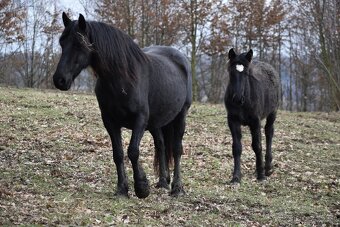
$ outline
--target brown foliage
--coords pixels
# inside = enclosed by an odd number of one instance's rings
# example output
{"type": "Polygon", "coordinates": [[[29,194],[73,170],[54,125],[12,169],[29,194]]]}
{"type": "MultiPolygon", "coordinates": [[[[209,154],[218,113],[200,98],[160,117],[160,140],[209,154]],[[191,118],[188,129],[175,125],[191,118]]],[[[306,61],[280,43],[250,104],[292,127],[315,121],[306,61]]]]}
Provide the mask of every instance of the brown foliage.
{"type": "Polygon", "coordinates": [[[21,41],[25,38],[22,32],[21,22],[25,16],[26,14],[24,9],[13,2],[14,1],[8,0],[0,0],[0,38],[5,41],[5,42],[10,43],[17,41],[21,41]]]}
{"type": "Polygon", "coordinates": [[[153,44],[160,45],[172,45],[177,42],[180,34],[181,27],[182,15],[175,9],[178,9],[177,1],[173,0],[118,0],[113,2],[109,0],[98,1],[96,11],[100,18],[100,20],[113,25],[126,32],[143,47],[153,44]]]}

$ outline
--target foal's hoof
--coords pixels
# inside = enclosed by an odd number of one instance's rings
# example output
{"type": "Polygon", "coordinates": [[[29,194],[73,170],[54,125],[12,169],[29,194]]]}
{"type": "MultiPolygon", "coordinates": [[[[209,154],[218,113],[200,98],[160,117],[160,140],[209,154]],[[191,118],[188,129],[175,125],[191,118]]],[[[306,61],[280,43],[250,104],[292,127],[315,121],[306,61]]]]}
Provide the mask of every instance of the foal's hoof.
{"type": "Polygon", "coordinates": [[[169,190],[169,188],[170,190],[169,185],[166,179],[160,179],[158,183],[156,184],[156,188],[163,188],[169,190]]]}
{"type": "Polygon", "coordinates": [[[231,181],[230,182],[230,183],[235,185],[236,184],[240,184],[241,180],[241,178],[239,177],[233,177],[231,181]]]}
{"type": "Polygon", "coordinates": [[[176,184],[172,185],[172,188],[170,194],[173,197],[177,197],[182,196],[186,194],[185,192],[182,184],[176,184]]]}
{"type": "Polygon", "coordinates": [[[272,175],[272,174],[274,171],[272,166],[268,168],[265,168],[265,176],[269,176],[272,175]]]}
{"type": "Polygon", "coordinates": [[[263,175],[257,177],[258,182],[262,182],[266,180],[266,177],[263,175]]]}
{"type": "Polygon", "coordinates": [[[145,179],[145,180],[137,182],[136,181],[134,186],[135,188],[135,193],[138,198],[145,198],[149,196],[150,192],[149,184],[147,179],[145,179]]]}

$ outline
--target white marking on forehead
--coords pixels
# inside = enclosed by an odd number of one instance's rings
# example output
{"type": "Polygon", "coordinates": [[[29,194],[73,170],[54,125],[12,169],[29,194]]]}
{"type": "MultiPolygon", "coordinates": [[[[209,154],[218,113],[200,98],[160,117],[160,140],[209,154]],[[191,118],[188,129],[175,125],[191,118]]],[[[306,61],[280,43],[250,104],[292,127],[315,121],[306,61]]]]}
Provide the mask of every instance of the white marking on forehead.
{"type": "Polygon", "coordinates": [[[236,70],[240,72],[243,72],[244,70],[244,66],[240,64],[237,64],[236,66],[236,70]]]}

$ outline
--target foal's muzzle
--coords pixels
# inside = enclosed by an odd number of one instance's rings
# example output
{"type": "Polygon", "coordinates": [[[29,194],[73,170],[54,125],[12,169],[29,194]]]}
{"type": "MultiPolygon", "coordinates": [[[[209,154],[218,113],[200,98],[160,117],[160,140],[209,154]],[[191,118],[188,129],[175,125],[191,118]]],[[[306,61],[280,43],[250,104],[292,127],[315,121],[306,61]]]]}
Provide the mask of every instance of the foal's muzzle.
{"type": "Polygon", "coordinates": [[[244,95],[241,95],[233,94],[232,98],[232,102],[238,105],[242,105],[241,106],[244,104],[245,100],[245,99],[244,95]]]}

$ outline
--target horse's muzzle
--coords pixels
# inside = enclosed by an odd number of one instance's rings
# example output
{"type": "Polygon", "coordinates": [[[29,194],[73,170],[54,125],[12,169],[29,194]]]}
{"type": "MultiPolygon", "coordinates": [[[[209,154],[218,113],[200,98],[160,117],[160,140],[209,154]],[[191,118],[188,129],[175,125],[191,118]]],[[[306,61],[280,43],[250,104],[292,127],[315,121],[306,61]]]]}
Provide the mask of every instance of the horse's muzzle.
{"type": "Polygon", "coordinates": [[[55,86],[57,89],[65,91],[70,89],[72,82],[72,80],[68,80],[63,77],[54,75],[53,77],[53,81],[55,86]]]}

